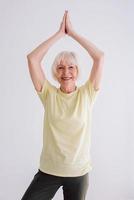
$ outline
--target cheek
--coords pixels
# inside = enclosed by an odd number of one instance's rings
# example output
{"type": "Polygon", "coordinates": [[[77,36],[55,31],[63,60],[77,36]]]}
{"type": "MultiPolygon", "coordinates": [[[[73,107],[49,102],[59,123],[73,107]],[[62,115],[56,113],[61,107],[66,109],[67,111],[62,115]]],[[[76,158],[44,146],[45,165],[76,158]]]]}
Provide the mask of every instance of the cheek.
{"type": "Polygon", "coordinates": [[[57,70],[57,74],[56,72],[57,76],[60,76],[61,72],[62,71],[57,70]]]}

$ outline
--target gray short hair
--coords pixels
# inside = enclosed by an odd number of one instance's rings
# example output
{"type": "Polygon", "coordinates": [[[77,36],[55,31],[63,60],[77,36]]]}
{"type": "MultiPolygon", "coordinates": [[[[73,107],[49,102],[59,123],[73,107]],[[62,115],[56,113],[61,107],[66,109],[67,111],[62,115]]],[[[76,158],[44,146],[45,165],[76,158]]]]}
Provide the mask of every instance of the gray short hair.
{"type": "Polygon", "coordinates": [[[77,56],[75,52],[69,51],[63,51],[59,53],[58,53],[54,60],[54,61],[51,68],[53,78],[57,81],[57,75],[56,77],[57,71],[57,67],[61,62],[62,61],[68,60],[66,61],[70,63],[68,64],[75,64],[77,69],[78,74],[77,79],[79,76],[79,69],[77,56]]]}

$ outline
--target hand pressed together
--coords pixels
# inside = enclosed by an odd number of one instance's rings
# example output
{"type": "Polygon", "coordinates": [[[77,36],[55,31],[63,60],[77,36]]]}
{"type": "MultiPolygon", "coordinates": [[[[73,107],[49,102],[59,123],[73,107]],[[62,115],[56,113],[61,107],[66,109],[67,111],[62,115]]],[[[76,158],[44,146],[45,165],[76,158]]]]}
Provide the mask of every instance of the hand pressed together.
{"type": "Polygon", "coordinates": [[[60,25],[59,33],[63,36],[65,36],[67,33],[70,37],[73,31],[72,25],[70,19],[68,11],[66,10],[63,17],[62,21],[60,25]]]}

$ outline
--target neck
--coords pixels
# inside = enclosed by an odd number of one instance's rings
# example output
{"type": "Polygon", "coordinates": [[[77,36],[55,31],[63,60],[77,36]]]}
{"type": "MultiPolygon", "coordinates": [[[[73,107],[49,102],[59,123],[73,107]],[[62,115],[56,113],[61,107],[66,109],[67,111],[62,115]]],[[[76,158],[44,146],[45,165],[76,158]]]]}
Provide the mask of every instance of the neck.
{"type": "Polygon", "coordinates": [[[65,93],[70,93],[76,90],[77,88],[77,86],[73,85],[75,86],[60,86],[61,91],[63,91],[65,93]]]}

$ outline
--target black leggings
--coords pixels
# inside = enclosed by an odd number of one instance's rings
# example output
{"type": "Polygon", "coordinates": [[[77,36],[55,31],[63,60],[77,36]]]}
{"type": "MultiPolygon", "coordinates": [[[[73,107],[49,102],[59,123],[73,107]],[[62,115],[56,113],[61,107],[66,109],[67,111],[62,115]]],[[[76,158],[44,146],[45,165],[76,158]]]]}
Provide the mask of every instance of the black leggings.
{"type": "Polygon", "coordinates": [[[89,184],[89,180],[88,173],[82,176],[72,177],[65,177],[57,176],[49,174],[43,172],[38,169],[38,171],[34,176],[32,181],[27,189],[24,194],[21,200],[49,200],[53,199],[54,196],[58,189],[62,186],[64,200],[85,200],[89,184]]]}

